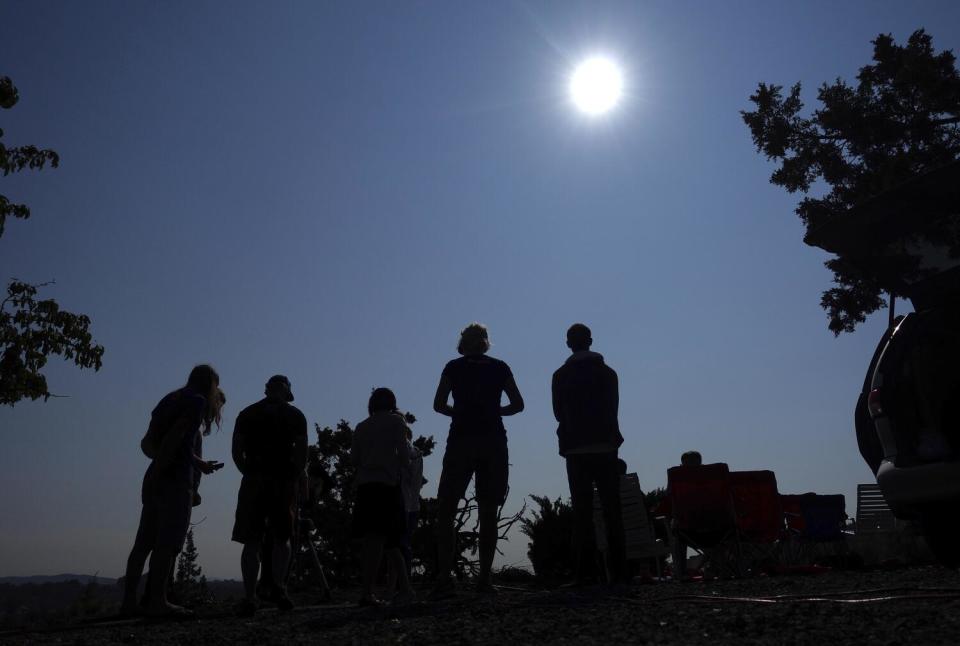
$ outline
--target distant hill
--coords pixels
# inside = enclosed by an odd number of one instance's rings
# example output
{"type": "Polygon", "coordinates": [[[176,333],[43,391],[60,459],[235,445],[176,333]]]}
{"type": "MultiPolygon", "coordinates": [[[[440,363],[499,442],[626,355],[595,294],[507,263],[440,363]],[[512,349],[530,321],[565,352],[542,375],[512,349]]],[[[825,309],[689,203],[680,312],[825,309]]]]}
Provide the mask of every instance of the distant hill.
{"type": "Polygon", "coordinates": [[[0,577],[0,584],[22,585],[31,584],[57,583],[71,581],[77,581],[84,584],[92,582],[102,585],[115,585],[118,579],[100,577],[93,575],[65,574],[58,574],[56,575],[40,575],[13,577],[0,577]]]}

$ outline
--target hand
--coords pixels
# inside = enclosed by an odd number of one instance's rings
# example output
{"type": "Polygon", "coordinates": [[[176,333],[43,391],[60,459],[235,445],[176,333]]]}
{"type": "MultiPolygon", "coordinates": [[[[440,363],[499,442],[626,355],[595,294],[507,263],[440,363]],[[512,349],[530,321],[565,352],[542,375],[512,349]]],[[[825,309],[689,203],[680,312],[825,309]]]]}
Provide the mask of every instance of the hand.
{"type": "Polygon", "coordinates": [[[203,474],[207,475],[211,474],[220,469],[224,467],[224,463],[213,460],[207,461],[201,460],[197,462],[197,466],[203,474]]]}

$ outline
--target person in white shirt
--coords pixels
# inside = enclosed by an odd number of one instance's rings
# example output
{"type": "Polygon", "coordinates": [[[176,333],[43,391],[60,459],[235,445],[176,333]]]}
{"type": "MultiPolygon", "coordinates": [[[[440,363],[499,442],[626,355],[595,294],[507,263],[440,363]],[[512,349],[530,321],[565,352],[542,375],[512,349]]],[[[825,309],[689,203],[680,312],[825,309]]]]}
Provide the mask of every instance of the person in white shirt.
{"type": "Polygon", "coordinates": [[[376,388],[371,395],[368,406],[369,417],[356,426],[351,449],[351,456],[356,469],[356,493],[353,522],[354,537],[363,539],[362,555],[362,591],[359,605],[379,605],[383,603],[373,595],[373,584],[383,556],[398,575],[400,592],[393,599],[395,605],[415,601],[415,594],[410,584],[400,546],[405,532],[406,518],[405,502],[401,488],[401,475],[410,462],[407,438],[409,429],[402,414],[398,411],[394,393],[386,388],[376,388]]]}
{"type": "Polygon", "coordinates": [[[406,530],[400,548],[406,562],[407,572],[409,577],[412,558],[412,536],[417,525],[421,504],[420,491],[426,481],[423,477],[423,457],[419,449],[412,442],[413,432],[407,428],[407,449],[409,457],[408,465],[401,473],[401,489],[404,497],[406,516],[406,530]]]}

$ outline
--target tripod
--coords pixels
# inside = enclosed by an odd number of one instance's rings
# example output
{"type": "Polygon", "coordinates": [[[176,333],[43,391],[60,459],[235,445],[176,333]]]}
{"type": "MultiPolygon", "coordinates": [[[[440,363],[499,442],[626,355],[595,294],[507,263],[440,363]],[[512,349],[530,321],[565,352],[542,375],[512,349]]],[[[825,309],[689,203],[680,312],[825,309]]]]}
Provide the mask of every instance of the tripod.
{"type": "Polygon", "coordinates": [[[315,529],[313,521],[302,514],[302,510],[298,504],[293,535],[291,539],[291,559],[286,578],[287,585],[293,585],[299,587],[310,586],[312,577],[320,588],[322,601],[329,601],[332,595],[324,570],[311,539],[311,534],[315,529]],[[309,576],[312,569],[313,577],[309,576]]]}

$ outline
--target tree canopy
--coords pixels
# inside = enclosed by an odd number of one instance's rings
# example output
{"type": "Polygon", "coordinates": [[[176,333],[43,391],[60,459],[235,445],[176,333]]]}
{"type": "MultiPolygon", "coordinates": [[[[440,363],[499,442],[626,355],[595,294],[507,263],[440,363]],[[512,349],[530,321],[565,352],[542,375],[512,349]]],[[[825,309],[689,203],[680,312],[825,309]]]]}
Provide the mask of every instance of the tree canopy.
{"type": "MultiPolygon", "coordinates": [[[[850,208],[925,171],[933,170],[960,158],[960,79],[951,50],[936,52],[930,35],[920,28],[909,37],[905,45],[898,45],[889,34],[880,34],[873,42],[873,62],[859,69],[855,87],[838,77],[833,83],[822,83],[817,94],[819,108],[805,114],[800,82],[793,85],[786,94],[780,85],[761,83],[750,99],[756,110],[740,112],[758,151],[779,164],[769,180],[791,192],[804,194],[795,210],[809,232],[837,217],[842,217],[850,208]]],[[[885,306],[882,284],[840,255],[825,262],[834,275],[834,286],[822,293],[821,304],[828,314],[830,330],[837,334],[850,332],[870,314],[885,306]]]]}
{"type": "MultiPolygon", "coordinates": [[[[62,310],[55,300],[38,298],[39,290],[53,282],[33,284],[13,279],[7,285],[6,295],[0,302],[0,404],[12,405],[23,399],[47,398],[51,396],[43,370],[50,355],[57,355],[73,361],[78,367],[99,370],[102,364],[103,347],[95,343],[89,330],[90,320],[87,316],[62,310]]],[[[5,176],[25,170],[41,170],[48,164],[55,169],[59,164],[59,155],[54,151],[30,145],[9,148],[0,140],[0,169],[5,176]]],[[[4,233],[7,216],[25,220],[30,217],[30,209],[24,204],[13,202],[0,193],[0,238],[4,233]]],[[[0,77],[0,108],[10,109],[19,101],[19,93],[9,77],[0,77]]]]}

